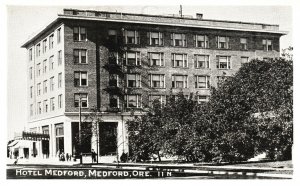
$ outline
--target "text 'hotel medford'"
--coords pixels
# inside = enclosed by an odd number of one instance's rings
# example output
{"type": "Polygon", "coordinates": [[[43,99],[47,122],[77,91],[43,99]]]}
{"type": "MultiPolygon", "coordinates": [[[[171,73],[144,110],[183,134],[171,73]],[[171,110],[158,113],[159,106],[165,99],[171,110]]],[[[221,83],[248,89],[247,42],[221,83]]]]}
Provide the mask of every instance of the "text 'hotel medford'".
{"type": "Polygon", "coordinates": [[[36,145],[30,151],[30,157],[34,151],[34,156],[43,157],[55,157],[59,151],[73,155],[79,150],[75,140],[79,129],[79,108],[81,103],[83,126],[90,122],[84,117],[94,106],[101,111],[103,121],[94,133],[90,141],[85,141],[81,152],[91,152],[91,148],[99,150],[100,161],[116,161],[117,149],[119,155],[128,152],[128,140],[125,123],[131,116],[131,111],[136,110],[135,114],[140,114],[142,109],[151,106],[151,102],[156,99],[162,102],[166,102],[166,96],[171,92],[175,94],[181,91],[188,97],[193,92],[199,102],[208,101],[210,95],[209,86],[217,87],[219,81],[233,75],[243,64],[255,58],[264,59],[279,57],[280,53],[280,37],[286,33],[279,31],[279,26],[266,24],[202,19],[202,14],[197,14],[196,18],[184,16],[168,16],[82,10],[64,9],[63,14],[59,14],[54,21],[23,45],[28,51],[28,92],[29,128],[30,132],[43,133],[49,134],[50,138],[45,140],[36,141],[36,145]],[[97,137],[100,143],[97,148],[97,137]]]}

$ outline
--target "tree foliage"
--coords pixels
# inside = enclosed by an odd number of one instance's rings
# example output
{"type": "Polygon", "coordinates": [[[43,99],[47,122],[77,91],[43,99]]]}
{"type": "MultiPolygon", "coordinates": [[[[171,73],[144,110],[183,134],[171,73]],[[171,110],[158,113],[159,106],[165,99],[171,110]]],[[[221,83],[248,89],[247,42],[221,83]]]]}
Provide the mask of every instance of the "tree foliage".
{"type": "Polygon", "coordinates": [[[234,76],[226,80],[216,89],[212,87],[210,101],[207,103],[197,104],[192,95],[187,100],[181,92],[176,100],[173,95],[169,95],[166,105],[160,105],[159,102],[155,102],[153,108],[141,116],[127,122],[129,134],[129,142],[133,159],[137,161],[142,160],[147,160],[155,153],[159,158],[163,154],[167,154],[174,157],[188,161],[225,161],[229,162],[246,160],[261,152],[268,152],[269,157],[273,159],[290,159],[293,141],[292,136],[293,113],[292,102],[293,85],[292,64],[292,59],[279,58],[279,59],[266,61],[254,60],[249,63],[244,64],[234,76]]]}

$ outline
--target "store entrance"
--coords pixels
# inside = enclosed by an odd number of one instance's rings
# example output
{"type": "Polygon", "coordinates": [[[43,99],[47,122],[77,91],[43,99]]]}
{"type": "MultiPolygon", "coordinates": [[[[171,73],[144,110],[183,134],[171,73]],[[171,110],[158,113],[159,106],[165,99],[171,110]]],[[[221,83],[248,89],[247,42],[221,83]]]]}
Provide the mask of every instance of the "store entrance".
{"type": "Polygon", "coordinates": [[[118,123],[116,122],[101,122],[99,125],[99,145],[100,155],[103,156],[116,155],[117,147],[117,127],[118,123]]]}

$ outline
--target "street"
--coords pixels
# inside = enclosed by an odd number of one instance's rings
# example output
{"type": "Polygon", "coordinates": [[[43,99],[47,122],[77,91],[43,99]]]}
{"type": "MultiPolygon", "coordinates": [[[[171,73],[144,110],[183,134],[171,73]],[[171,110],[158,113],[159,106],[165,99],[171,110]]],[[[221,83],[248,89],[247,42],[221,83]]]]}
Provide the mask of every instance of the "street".
{"type": "Polygon", "coordinates": [[[232,171],[212,171],[205,169],[201,170],[197,169],[193,170],[186,168],[180,168],[176,167],[172,168],[168,167],[169,168],[155,167],[149,168],[141,167],[120,167],[108,165],[7,165],[7,179],[275,179],[280,177],[259,176],[255,173],[244,172],[232,171]]]}

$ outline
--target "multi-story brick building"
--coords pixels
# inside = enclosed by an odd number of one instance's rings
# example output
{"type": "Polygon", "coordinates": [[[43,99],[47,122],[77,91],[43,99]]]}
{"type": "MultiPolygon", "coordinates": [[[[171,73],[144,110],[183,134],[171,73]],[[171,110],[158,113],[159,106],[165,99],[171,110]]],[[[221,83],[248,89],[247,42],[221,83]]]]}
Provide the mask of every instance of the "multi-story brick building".
{"type": "Polygon", "coordinates": [[[91,108],[96,108],[101,115],[102,122],[93,133],[91,141],[85,142],[83,151],[88,152],[92,149],[98,149],[102,161],[107,157],[115,157],[117,153],[128,152],[128,147],[125,123],[133,109],[137,115],[144,108],[148,107],[155,98],[164,103],[167,95],[171,92],[175,94],[181,91],[186,95],[194,92],[199,102],[208,101],[210,93],[209,86],[216,87],[219,80],[233,75],[242,65],[252,59],[257,58],[261,59],[279,57],[279,45],[280,37],[286,33],[279,30],[279,26],[256,23],[252,23],[203,19],[201,14],[197,14],[196,18],[187,17],[150,15],[83,10],[65,9],[63,14],[59,14],[57,19],[23,45],[28,50],[28,97],[29,121],[28,126],[31,132],[46,133],[50,134],[50,140],[39,143],[37,147],[38,157],[47,154],[54,158],[59,150],[73,155],[79,150],[76,146],[79,127],[79,108],[81,111],[83,126],[92,121],[84,117],[89,113],[91,108]]]}

